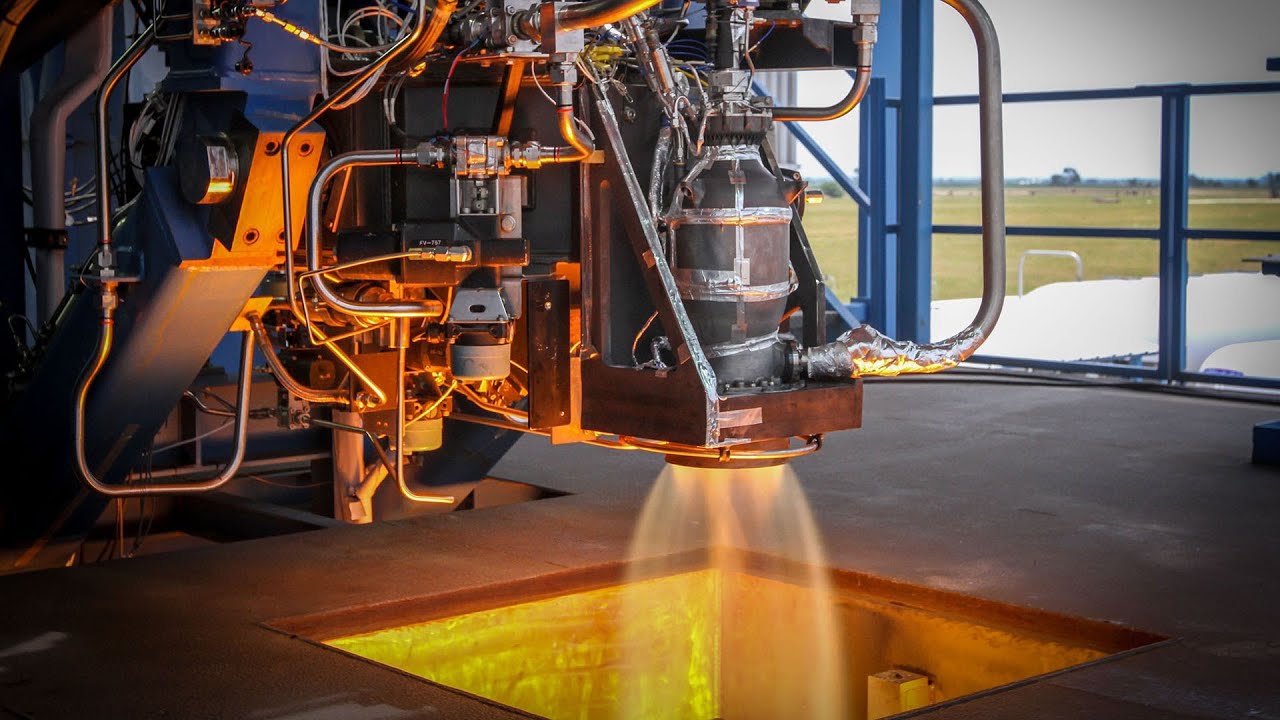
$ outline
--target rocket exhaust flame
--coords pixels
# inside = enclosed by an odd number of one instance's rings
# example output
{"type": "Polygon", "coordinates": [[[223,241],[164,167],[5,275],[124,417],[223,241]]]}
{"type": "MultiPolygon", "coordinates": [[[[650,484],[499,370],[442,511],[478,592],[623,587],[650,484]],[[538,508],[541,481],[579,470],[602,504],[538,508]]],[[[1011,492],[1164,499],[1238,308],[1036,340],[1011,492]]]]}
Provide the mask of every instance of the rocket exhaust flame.
{"type": "Polygon", "coordinates": [[[847,718],[844,655],[822,545],[806,499],[793,472],[786,466],[740,469],[670,466],[658,477],[637,524],[630,550],[631,574],[622,599],[622,664],[645,683],[625,683],[617,718],[647,718],[675,716],[750,718],[805,717],[823,719],[847,718]],[[717,619],[704,643],[655,643],[644,619],[662,611],[672,598],[651,592],[641,580],[653,572],[653,564],[706,548],[712,584],[706,593],[689,593],[684,603],[687,612],[717,619]],[[761,592],[737,588],[745,572],[743,550],[779,559],[770,570],[782,573],[783,591],[761,592]],[[691,671],[707,663],[714,671],[708,674],[691,671]]]}

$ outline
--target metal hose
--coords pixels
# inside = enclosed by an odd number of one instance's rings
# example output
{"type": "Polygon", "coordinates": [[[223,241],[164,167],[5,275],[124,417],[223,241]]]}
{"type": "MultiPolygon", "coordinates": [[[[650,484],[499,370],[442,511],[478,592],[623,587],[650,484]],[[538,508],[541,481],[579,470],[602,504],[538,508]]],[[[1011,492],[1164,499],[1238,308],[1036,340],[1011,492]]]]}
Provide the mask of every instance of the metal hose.
{"type": "Polygon", "coordinates": [[[972,322],[957,334],[941,342],[923,344],[889,338],[870,326],[864,325],[844,333],[835,342],[806,350],[807,374],[812,378],[842,378],[864,376],[889,376],[938,372],[955,366],[972,356],[992,332],[1003,307],[1006,281],[1003,146],[1000,49],[994,26],[984,8],[975,0],[942,0],[961,14],[969,25],[977,43],[979,67],[979,109],[981,172],[981,214],[983,233],[983,292],[979,308],[972,322]]]}
{"type": "Polygon", "coordinates": [[[98,344],[94,357],[80,379],[75,391],[74,430],[75,469],[80,479],[98,492],[110,497],[128,497],[161,494],[188,494],[212,491],[224,485],[237,474],[245,457],[253,366],[253,331],[243,333],[233,434],[233,455],[221,472],[208,480],[192,483],[113,485],[105,483],[89,468],[85,453],[85,415],[89,391],[110,353],[114,332],[114,305],[103,307],[98,344]]]}

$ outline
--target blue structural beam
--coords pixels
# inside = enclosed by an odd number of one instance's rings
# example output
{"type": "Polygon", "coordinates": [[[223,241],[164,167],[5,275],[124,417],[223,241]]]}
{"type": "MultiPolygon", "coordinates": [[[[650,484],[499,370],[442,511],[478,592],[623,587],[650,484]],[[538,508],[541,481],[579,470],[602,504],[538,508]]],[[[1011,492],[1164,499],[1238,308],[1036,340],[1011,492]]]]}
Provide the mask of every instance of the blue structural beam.
{"type": "Polygon", "coordinates": [[[1184,371],[1186,356],[1186,311],[1188,268],[1187,243],[1185,237],[1188,216],[1190,108],[1189,97],[1184,92],[1172,91],[1162,97],[1160,240],[1159,269],[1160,290],[1159,357],[1158,368],[1162,379],[1173,380],[1177,374],[1184,371]]]}
{"type": "Polygon", "coordinates": [[[873,77],[861,110],[860,157],[859,183],[873,200],[870,210],[859,213],[858,252],[858,290],[864,306],[864,318],[869,324],[892,334],[891,326],[896,325],[896,307],[892,299],[896,296],[896,253],[891,252],[891,239],[887,229],[889,214],[896,211],[896,198],[889,194],[889,168],[887,159],[889,150],[888,117],[885,78],[873,77]]]}
{"type": "MultiPolygon", "coordinates": [[[[1035,236],[1089,238],[1118,238],[1159,239],[1161,232],[1157,229],[1090,227],[1017,226],[1006,226],[1007,236],[1035,236]]],[[[981,226],[967,225],[934,225],[932,229],[935,234],[981,235],[982,231],[981,226]]]]}
{"type": "Polygon", "coordinates": [[[895,337],[924,343],[931,339],[930,314],[932,270],[933,70],[934,0],[905,0],[902,4],[902,46],[899,168],[898,181],[899,207],[897,254],[898,292],[898,320],[895,337]]]}

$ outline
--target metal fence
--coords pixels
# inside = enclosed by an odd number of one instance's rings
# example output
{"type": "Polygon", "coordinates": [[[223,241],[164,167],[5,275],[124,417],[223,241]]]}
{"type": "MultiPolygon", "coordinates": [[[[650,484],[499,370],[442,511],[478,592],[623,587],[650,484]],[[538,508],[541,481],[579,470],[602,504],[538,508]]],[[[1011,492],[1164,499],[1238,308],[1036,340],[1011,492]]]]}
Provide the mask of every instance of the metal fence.
{"type": "MultiPolygon", "coordinates": [[[[1280,389],[1280,379],[1230,376],[1189,371],[1185,368],[1188,265],[1188,242],[1204,240],[1280,241],[1280,231],[1188,228],[1190,128],[1190,106],[1194,97],[1280,93],[1280,82],[1142,86],[1133,88],[1014,93],[1004,95],[1005,104],[1147,99],[1160,99],[1160,136],[1159,225],[1154,228],[1066,227],[1008,226],[1007,235],[1079,238],[1135,238],[1159,242],[1159,281],[1158,360],[1155,367],[1093,362],[1065,362],[978,355],[973,362],[1056,371],[1081,372],[1165,382],[1195,382],[1280,389]]],[[[875,79],[867,93],[861,115],[860,170],[857,184],[806,131],[795,123],[787,123],[792,134],[859,205],[858,297],[843,305],[848,315],[893,326],[901,323],[884,322],[894,301],[896,263],[888,239],[903,230],[890,216],[896,204],[890,196],[890,129],[896,127],[890,114],[902,114],[902,101],[886,97],[883,80],[875,79]]],[[[933,97],[932,107],[977,105],[977,95],[933,97]]],[[[980,235],[980,225],[931,225],[932,233],[980,235]]],[[[928,289],[927,278],[912,285],[928,289]]]]}

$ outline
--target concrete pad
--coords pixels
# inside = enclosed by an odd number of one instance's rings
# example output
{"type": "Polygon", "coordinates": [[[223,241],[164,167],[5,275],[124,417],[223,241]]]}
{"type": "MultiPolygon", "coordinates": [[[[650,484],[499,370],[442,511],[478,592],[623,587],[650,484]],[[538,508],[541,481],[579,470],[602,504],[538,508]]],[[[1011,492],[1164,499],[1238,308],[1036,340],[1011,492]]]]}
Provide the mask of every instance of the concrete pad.
{"type": "MultiPolygon", "coordinates": [[[[795,462],[835,566],[1068,614],[1108,620],[1179,638],[1179,642],[926,713],[938,718],[1280,717],[1280,614],[1274,610],[1280,587],[1280,469],[1250,464],[1250,432],[1256,423],[1275,418],[1276,406],[1225,402],[1101,388],[996,384],[942,378],[867,385],[865,429],[831,437],[823,453],[795,462]]],[[[623,559],[639,509],[663,462],[653,455],[551,445],[538,437],[520,441],[494,474],[576,494],[528,503],[369,526],[347,527],[79,568],[0,577],[0,708],[20,717],[490,718],[520,715],[268,629],[263,623],[279,618],[474,587],[623,559]]]]}

